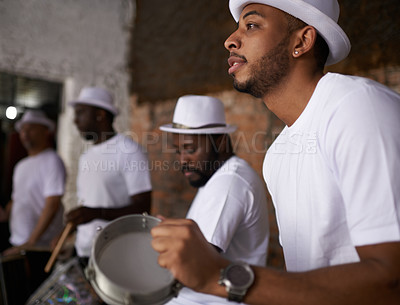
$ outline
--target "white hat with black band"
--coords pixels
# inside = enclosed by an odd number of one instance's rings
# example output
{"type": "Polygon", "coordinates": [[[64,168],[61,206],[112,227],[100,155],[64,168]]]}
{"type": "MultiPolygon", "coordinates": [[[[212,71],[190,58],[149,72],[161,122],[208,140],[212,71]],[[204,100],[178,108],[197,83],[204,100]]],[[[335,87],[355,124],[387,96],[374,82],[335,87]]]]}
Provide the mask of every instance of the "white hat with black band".
{"type": "Polygon", "coordinates": [[[192,95],[187,95],[179,98],[176,105],[172,123],[161,126],[160,129],[167,132],[183,134],[226,134],[234,132],[238,128],[234,125],[230,125],[226,124],[224,106],[222,102],[218,99],[210,96],[192,95]]]}

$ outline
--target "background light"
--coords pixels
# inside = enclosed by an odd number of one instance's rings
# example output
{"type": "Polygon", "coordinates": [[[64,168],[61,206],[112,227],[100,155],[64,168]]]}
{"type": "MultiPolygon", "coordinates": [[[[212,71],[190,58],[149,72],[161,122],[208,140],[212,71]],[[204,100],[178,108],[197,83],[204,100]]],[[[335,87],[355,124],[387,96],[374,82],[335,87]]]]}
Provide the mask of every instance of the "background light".
{"type": "Polygon", "coordinates": [[[7,118],[12,120],[16,118],[17,116],[17,108],[13,106],[9,106],[8,108],[7,106],[6,112],[6,116],[7,118]]]}

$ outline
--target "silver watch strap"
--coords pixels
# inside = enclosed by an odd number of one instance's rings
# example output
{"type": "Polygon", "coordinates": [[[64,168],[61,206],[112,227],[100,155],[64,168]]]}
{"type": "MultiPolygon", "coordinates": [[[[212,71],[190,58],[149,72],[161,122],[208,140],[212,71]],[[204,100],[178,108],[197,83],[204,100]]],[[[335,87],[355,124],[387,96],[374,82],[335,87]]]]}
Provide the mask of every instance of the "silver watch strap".
{"type": "Polygon", "coordinates": [[[243,293],[245,294],[241,294],[240,292],[233,291],[232,288],[229,292],[228,290],[228,299],[229,301],[233,301],[236,302],[241,303],[244,297],[246,292],[243,293]]]}

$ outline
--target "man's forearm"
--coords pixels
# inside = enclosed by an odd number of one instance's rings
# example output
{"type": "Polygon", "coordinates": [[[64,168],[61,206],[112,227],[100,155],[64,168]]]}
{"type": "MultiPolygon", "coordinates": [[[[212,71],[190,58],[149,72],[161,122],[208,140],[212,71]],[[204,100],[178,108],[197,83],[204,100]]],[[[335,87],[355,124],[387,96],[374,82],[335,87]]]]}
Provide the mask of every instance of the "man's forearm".
{"type": "Polygon", "coordinates": [[[11,210],[13,202],[11,201],[9,201],[3,209],[0,205],[0,222],[5,222],[9,221],[11,210]]]}
{"type": "Polygon", "coordinates": [[[42,211],[41,215],[36,225],[27,242],[27,245],[34,246],[49,226],[61,205],[61,196],[54,196],[46,198],[46,202],[45,206],[42,211]]]}
{"type": "MultiPolygon", "coordinates": [[[[255,274],[255,281],[252,287],[247,292],[244,302],[251,305],[321,305],[352,305],[357,304],[370,305],[382,304],[387,305],[391,304],[395,305],[400,304],[400,266],[395,261],[396,252],[400,256],[400,242],[384,245],[392,248],[392,258],[385,260],[380,260],[376,258],[364,259],[360,262],[317,269],[312,271],[295,273],[276,270],[270,268],[252,267],[255,274]]],[[[208,285],[204,292],[226,297],[226,292],[213,280],[215,285],[208,285]]]]}

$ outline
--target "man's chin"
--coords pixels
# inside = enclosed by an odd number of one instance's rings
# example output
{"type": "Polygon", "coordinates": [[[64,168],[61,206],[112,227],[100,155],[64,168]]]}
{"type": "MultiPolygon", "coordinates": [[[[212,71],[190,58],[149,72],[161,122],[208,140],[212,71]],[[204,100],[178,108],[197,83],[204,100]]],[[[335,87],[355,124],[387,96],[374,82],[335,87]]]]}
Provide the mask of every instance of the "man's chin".
{"type": "Polygon", "coordinates": [[[262,98],[263,94],[259,89],[258,91],[255,85],[254,87],[250,81],[241,83],[236,80],[234,80],[233,87],[238,91],[242,93],[246,93],[249,94],[254,97],[258,98],[262,98]]]}
{"type": "Polygon", "coordinates": [[[245,82],[240,82],[235,78],[234,77],[233,86],[237,91],[244,93],[249,93],[249,89],[247,83],[245,82]]]}
{"type": "Polygon", "coordinates": [[[199,181],[200,180],[193,181],[189,180],[189,184],[193,187],[195,188],[199,188],[205,185],[206,183],[207,182],[199,181]]]}
{"type": "Polygon", "coordinates": [[[97,139],[97,135],[93,133],[83,132],[81,132],[81,137],[87,141],[95,141],[97,139]]]}
{"type": "Polygon", "coordinates": [[[188,179],[189,183],[192,187],[199,188],[203,186],[207,183],[210,178],[211,177],[201,176],[200,178],[194,179],[188,179]]]}
{"type": "Polygon", "coordinates": [[[26,151],[27,149],[27,151],[33,148],[35,146],[31,143],[29,142],[22,142],[22,144],[26,151]]]}

